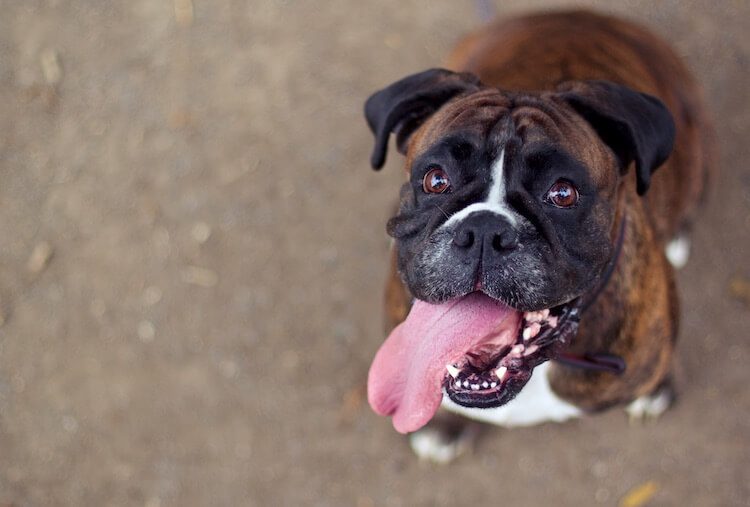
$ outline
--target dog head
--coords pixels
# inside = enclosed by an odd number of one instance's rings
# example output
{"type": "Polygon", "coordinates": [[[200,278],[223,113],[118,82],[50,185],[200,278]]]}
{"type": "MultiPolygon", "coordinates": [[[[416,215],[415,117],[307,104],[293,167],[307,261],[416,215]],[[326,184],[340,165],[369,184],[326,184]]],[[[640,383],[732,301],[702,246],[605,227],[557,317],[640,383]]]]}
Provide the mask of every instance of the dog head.
{"type": "Polygon", "coordinates": [[[611,256],[616,188],[634,161],[638,193],[646,193],[652,173],[670,154],[675,129],[670,114],[659,100],[609,82],[574,82],[562,84],[557,91],[532,94],[509,93],[483,86],[474,76],[436,69],[410,76],[373,95],[366,103],[366,117],[376,139],[371,161],[376,170],[384,165],[390,133],[396,133],[398,150],[405,154],[409,180],[402,189],[400,213],[389,222],[388,231],[397,241],[400,270],[412,294],[422,300],[437,304],[478,289],[518,309],[537,310],[566,302],[588,290],[611,256]]]}
{"type": "Polygon", "coordinates": [[[646,193],[653,172],[670,155],[675,127],[669,112],[658,99],[606,81],[566,82],[553,91],[514,93],[483,85],[474,75],[433,69],[405,78],[372,95],[365,105],[365,114],[376,141],[370,164],[377,170],[384,165],[390,134],[395,133],[398,151],[406,155],[407,183],[402,187],[399,213],[388,222],[388,232],[396,241],[399,270],[410,292],[420,301],[438,307],[480,293],[518,313],[517,340],[530,325],[532,337],[551,335],[531,353],[528,339],[516,362],[508,351],[517,342],[506,339],[480,342],[480,349],[496,349],[491,353],[456,366],[476,376],[446,376],[446,387],[453,400],[469,406],[495,406],[507,402],[520,390],[534,365],[550,357],[555,336],[561,334],[572,303],[596,287],[599,276],[612,258],[616,234],[614,230],[620,182],[634,177],[638,194],[646,193]],[[474,377],[480,385],[501,382],[490,394],[462,382],[474,377]],[[498,364],[505,366],[506,383],[496,372],[498,364]],[[499,348],[504,350],[505,363],[497,361],[499,348]],[[489,366],[493,374],[482,377],[489,366]]]}

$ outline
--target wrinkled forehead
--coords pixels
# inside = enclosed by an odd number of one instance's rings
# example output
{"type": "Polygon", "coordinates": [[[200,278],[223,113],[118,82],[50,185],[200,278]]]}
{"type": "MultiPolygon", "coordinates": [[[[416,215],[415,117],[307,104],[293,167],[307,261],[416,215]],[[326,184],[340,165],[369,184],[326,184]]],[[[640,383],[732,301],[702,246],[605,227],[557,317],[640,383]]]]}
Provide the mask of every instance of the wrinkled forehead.
{"type": "Polygon", "coordinates": [[[599,138],[591,126],[571,108],[552,93],[540,94],[511,94],[495,89],[484,89],[450,102],[431,117],[415,134],[410,144],[406,167],[410,169],[412,162],[432,147],[448,139],[461,139],[471,143],[478,143],[478,147],[498,153],[509,139],[517,140],[522,155],[525,149],[538,149],[543,146],[560,148],[592,170],[592,176],[596,182],[605,185],[618,173],[610,170],[616,163],[613,154],[599,138]]]}
{"type": "Polygon", "coordinates": [[[512,100],[497,90],[483,90],[449,102],[433,115],[428,120],[415,134],[410,144],[409,154],[410,158],[416,158],[437,144],[443,142],[446,138],[455,139],[462,139],[468,142],[480,143],[484,146],[492,147],[503,142],[512,131],[511,118],[512,100]]]}

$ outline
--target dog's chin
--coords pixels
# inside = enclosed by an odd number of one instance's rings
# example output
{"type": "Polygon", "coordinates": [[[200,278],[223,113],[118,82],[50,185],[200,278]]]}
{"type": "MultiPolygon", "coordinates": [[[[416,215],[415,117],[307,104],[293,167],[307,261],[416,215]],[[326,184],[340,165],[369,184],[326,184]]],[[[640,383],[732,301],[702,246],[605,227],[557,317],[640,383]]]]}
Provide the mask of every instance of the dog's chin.
{"type": "Polygon", "coordinates": [[[577,332],[580,318],[580,297],[571,301],[549,308],[533,311],[515,310],[520,316],[514,343],[509,343],[505,340],[498,342],[491,336],[471,350],[467,351],[463,358],[446,367],[446,373],[442,384],[445,393],[452,401],[461,406],[477,408],[494,408],[506,404],[516,396],[530,379],[534,368],[538,365],[556,357],[559,351],[572,341],[577,332]]]}

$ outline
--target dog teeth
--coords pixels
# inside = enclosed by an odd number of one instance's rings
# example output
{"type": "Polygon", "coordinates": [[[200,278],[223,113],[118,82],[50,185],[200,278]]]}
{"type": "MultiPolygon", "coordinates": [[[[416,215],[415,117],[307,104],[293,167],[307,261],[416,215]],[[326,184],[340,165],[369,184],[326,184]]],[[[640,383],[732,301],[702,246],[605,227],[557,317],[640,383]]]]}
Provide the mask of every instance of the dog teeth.
{"type": "Polygon", "coordinates": [[[545,310],[527,312],[523,315],[527,323],[539,323],[543,322],[548,319],[550,313],[550,309],[543,309],[545,310]]]}
{"type": "Polygon", "coordinates": [[[526,349],[523,355],[526,356],[530,355],[537,351],[539,349],[538,345],[532,345],[526,349]]]}
{"type": "Polygon", "coordinates": [[[534,322],[524,329],[522,335],[524,341],[527,341],[534,337],[538,334],[541,329],[541,324],[534,322]]]}
{"type": "Polygon", "coordinates": [[[508,370],[506,366],[501,366],[495,370],[495,373],[499,380],[503,380],[508,370]]]}
{"type": "Polygon", "coordinates": [[[511,353],[513,354],[520,355],[523,351],[525,347],[523,344],[517,344],[511,349],[511,353]]]}
{"type": "Polygon", "coordinates": [[[482,384],[482,387],[486,389],[487,388],[489,387],[489,383],[486,381],[485,380],[482,384]]]}
{"type": "Polygon", "coordinates": [[[480,386],[477,384],[471,384],[471,389],[474,390],[479,390],[480,386]]]}
{"type": "Polygon", "coordinates": [[[490,387],[493,388],[497,386],[497,382],[494,382],[494,381],[490,383],[490,387]]]}
{"type": "Polygon", "coordinates": [[[557,326],[558,322],[558,317],[554,316],[550,316],[552,317],[549,317],[547,323],[551,328],[555,328],[557,326]]]}
{"type": "Polygon", "coordinates": [[[458,378],[458,377],[460,370],[455,366],[451,364],[446,364],[446,368],[448,372],[454,379],[458,378]]]}
{"type": "Polygon", "coordinates": [[[534,323],[529,327],[530,331],[530,335],[532,338],[536,336],[539,332],[541,329],[541,325],[538,323],[534,323]]]}
{"type": "Polygon", "coordinates": [[[465,380],[463,383],[463,387],[465,388],[469,388],[469,384],[468,380],[465,380]]]}

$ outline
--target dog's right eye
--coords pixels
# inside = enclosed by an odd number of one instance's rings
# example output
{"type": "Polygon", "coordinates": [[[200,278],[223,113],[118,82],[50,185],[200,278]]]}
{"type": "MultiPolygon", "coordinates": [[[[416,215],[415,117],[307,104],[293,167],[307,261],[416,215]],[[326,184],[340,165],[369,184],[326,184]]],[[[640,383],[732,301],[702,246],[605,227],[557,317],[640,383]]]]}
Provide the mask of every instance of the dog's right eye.
{"type": "Polygon", "coordinates": [[[423,189],[425,193],[432,193],[439,194],[447,192],[450,188],[450,181],[446,172],[440,166],[432,166],[425,175],[423,179],[423,189]]]}
{"type": "Polygon", "coordinates": [[[577,188],[569,181],[562,179],[554,183],[545,196],[545,200],[550,203],[559,208],[572,208],[578,203],[579,195],[577,188]]]}

